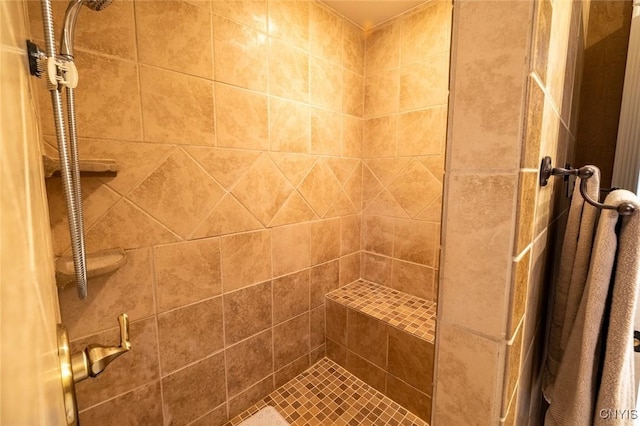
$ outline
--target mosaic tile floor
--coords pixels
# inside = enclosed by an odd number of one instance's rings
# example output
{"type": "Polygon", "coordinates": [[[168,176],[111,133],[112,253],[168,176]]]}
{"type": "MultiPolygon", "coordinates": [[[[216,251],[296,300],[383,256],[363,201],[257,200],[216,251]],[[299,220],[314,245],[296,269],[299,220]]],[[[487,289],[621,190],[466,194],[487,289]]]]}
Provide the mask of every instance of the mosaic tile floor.
{"type": "Polygon", "coordinates": [[[436,303],[407,294],[390,288],[366,281],[360,280],[328,293],[325,297],[364,313],[414,335],[434,343],[436,322],[436,303]]]}
{"type": "Polygon", "coordinates": [[[364,426],[379,425],[428,426],[427,423],[348,372],[337,364],[327,358],[324,358],[313,366],[273,392],[255,405],[228,422],[225,426],[236,426],[262,408],[268,405],[275,407],[282,416],[293,426],[303,425],[320,426],[364,426]]]}

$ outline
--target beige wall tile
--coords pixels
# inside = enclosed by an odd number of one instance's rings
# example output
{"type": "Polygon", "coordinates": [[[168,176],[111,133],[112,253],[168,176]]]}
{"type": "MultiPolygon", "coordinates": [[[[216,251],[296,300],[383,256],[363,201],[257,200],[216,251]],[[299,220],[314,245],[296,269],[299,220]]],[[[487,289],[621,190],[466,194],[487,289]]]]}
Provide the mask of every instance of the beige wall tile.
{"type": "Polygon", "coordinates": [[[374,76],[366,77],[365,82],[364,115],[367,117],[377,116],[397,112],[399,109],[399,92],[400,74],[398,69],[394,69],[374,76]]]}
{"type": "Polygon", "coordinates": [[[251,406],[273,391],[274,387],[274,380],[273,376],[269,376],[238,395],[230,399],[228,403],[229,407],[229,417],[232,418],[251,406]]]}
{"type": "Polygon", "coordinates": [[[269,42],[269,86],[270,94],[294,100],[307,102],[309,93],[309,58],[308,51],[298,49],[272,38],[269,42]]]}
{"type": "Polygon", "coordinates": [[[155,310],[153,299],[151,253],[150,249],[127,251],[127,263],[113,274],[105,275],[90,279],[88,283],[89,289],[87,299],[83,300],[78,299],[75,289],[70,287],[59,291],[59,297],[63,321],[72,339],[112,328],[117,325],[117,316],[126,311],[131,321],[145,318],[153,314],[155,310]]]}
{"type": "Polygon", "coordinates": [[[364,78],[359,74],[346,70],[344,70],[342,78],[343,78],[343,89],[344,93],[342,103],[342,112],[359,117],[363,117],[364,99],[364,78]]]}
{"type": "Polygon", "coordinates": [[[522,168],[539,168],[540,165],[541,149],[542,124],[544,108],[544,92],[535,79],[529,77],[525,138],[523,145],[522,164],[522,168]]]}
{"type": "Polygon", "coordinates": [[[277,0],[269,2],[269,34],[299,48],[307,49],[309,40],[309,2],[303,1],[277,0]]]}
{"type": "Polygon", "coordinates": [[[324,344],[325,340],[325,309],[323,304],[321,306],[310,311],[310,348],[316,348],[324,344]]]}
{"type": "MultiPolygon", "coordinates": [[[[98,13],[82,13],[82,18],[78,19],[75,29],[74,45],[77,49],[88,50],[118,57],[129,60],[135,60],[137,55],[134,10],[134,1],[124,1],[112,3],[98,13]]],[[[29,13],[31,37],[40,40],[44,40],[43,31],[42,16],[39,2],[27,1],[27,9],[29,13]]],[[[66,2],[52,2],[52,7],[54,22],[63,22],[65,12],[68,5],[66,2]]]]}
{"type": "Polygon", "coordinates": [[[400,64],[400,43],[401,29],[399,23],[394,20],[394,22],[376,29],[365,35],[365,49],[366,71],[367,78],[373,75],[381,74],[385,71],[397,68],[400,64]]]}
{"type": "Polygon", "coordinates": [[[393,327],[389,327],[389,335],[388,372],[398,378],[425,393],[431,395],[433,378],[434,344],[393,327]]]}
{"type": "Polygon", "coordinates": [[[518,207],[515,242],[514,255],[518,255],[530,244],[533,239],[535,212],[535,204],[537,199],[536,194],[539,183],[537,172],[521,172],[519,177],[518,192],[518,207]]]}
{"type": "Polygon", "coordinates": [[[345,346],[340,345],[336,343],[331,340],[327,339],[327,344],[326,342],[327,350],[327,357],[340,365],[344,368],[346,368],[347,362],[347,350],[345,346]]]}
{"type": "Polygon", "coordinates": [[[533,69],[540,78],[543,83],[546,81],[549,52],[549,46],[551,30],[551,24],[553,12],[552,2],[549,0],[544,0],[536,4],[536,17],[534,31],[533,60],[533,69]]]}
{"type": "Polygon", "coordinates": [[[268,73],[267,50],[267,38],[265,34],[255,30],[220,17],[215,17],[214,22],[215,76],[216,81],[222,82],[249,89],[263,92],[267,92],[267,77],[268,73]]]}
{"type": "Polygon", "coordinates": [[[191,157],[199,164],[223,187],[228,190],[240,179],[255,162],[260,156],[259,152],[243,150],[229,149],[223,149],[204,147],[188,147],[186,150],[191,157]]]}
{"type": "Polygon", "coordinates": [[[205,220],[199,225],[191,236],[192,239],[202,238],[212,236],[255,230],[263,228],[262,224],[243,206],[239,203],[237,199],[230,194],[226,194],[205,220]]]}
{"type": "Polygon", "coordinates": [[[387,365],[388,333],[388,327],[386,323],[361,313],[352,309],[347,309],[347,348],[362,357],[382,368],[386,369],[387,365]]]}
{"type": "Polygon", "coordinates": [[[265,226],[270,223],[289,196],[294,189],[271,159],[266,155],[262,155],[253,165],[232,190],[232,194],[265,226]]]}
{"type": "Polygon", "coordinates": [[[343,117],[343,129],[342,152],[342,156],[361,158],[363,150],[362,148],[363,134],[363,120],[345,115],[343,117]]]}
{"type": "Polygon", "coordinates": [[[230,293],[226,293],[223,297],[224,310],[225,346],[231,345],[271,327],[272,323],[272,285],[271,280],[263,283],[241,289],[230,293]]]}
{"type": "Polygon", "coordinates": [[[434,155],[443,154],[446,141],[446,136],[447,106],[441,106],[419,111],[406,113],[399,116],[398,129],[398,155],[412,156],[421,155],[434,155]]]}
{"type": "Polygon", "coordinates": [[[478,157],[483,159],[484,168],[516,169],[519,165],[520,141],[518,137],[521,126],[521,108],[525,82],[523,64],[530,27],[521,23],[529,22],[531,9],[529,2],[490,3],[470,1],[459,3],[459,19],[457,31],[458,46],[452,60],[453,77],[456,82],[451,101],[457,106],[450,120],[453,143],[450,158],[452,170],[479,169],[478,157]],[[492,21],[496,25],[484,25],[492,21]],[[494,66],[486,66],[489,62],[494,66]],[[497,21],[496,16],[502,17],[497,21]]]}
{"type": "Polygon", "coordinates": [[[520,323],[524,315],[527,302],[527,293],[528,289],[529,273],[531,254],[531,250],[528,250],[520,260],[513,262],[512,271],[512,280],[510,294],[510,311],[506,338],[509,339],[514,335],[516,328],[520,323]]]}
{"type": "Polygon", "coordinates": [[[437,224],[420,221],[404,219],[395,219],[394,249],[393,256],[400,259],[417,263],[429,266],[435,266],[436,249],[439,245],[439,237],[437,224]]]}
{"type": "Polygon", "coordinates": [[[415,388],[398,379],[392,375],[387,375],[387,389],[386,394],[395,401],[399,403],[404,407],[426,421],[431,421],[431,398],[426,394],[416,390],[415,388]]]}
{"type": "Polygon", "coordinates": [[[157,221],[127,200],[123,198],[93,226],[86,230],[86,245],[96,251],[120,247],[127,249],[146,247],[153,245],[170,243],[179,241],[179,237],[157,221]]]}
{"type": "Polygon", "coordinates": [[[213,409],[225,401],[224,353],[219,353],[187,367],[162,379],[162,387],[165,417],[169,423],[178,424],[185,424],[200,417],[213,409]]]}
{"type": "Polygon", "coordinates": [[[154,262],[155,266],[157,309],[161,312],[221,294],[222,290],[220,263],[220,239],[208,239],[164,246],[154,248],[154,262]]]}
{"type": "Polygon", "coordinates": [[[361,215],[351,215],[349,216],[345,216],[341,218],[341,235],[340,254],[345,255],[360,250],[361,220],[361,215]]]}
{"type": "Polygon", "coordinates": [[[451,21],[452,5],[450,1],[438,1],[428,3],[426,7],[421,8],[405,17],[402,22],[401,57],[401,64],[405,65],[421,61],[434,54],[449,50],[450,46],[451,30],[451,21]]]}
{"type": "Polygon", "coordinates": [[[275,384],[277,387],[281,386],[308,368],[310,364],[309,361],[309,356],[305,355],[305,356],[299,358],[286,366],[275,372],[274,377],[275,384]]]}
{"type": "Polygon", "coordinates": [[[315,154],[340,155],[342,135],[342,119],[341,114],[316,108],[310,108],[311,132],[311,147],[310,152],[315,154]]]}
{"type": "Polygon", "coordinates": [[[266,331],[230,347],[225,350],[226,358],[227,392],[229,396],[234,396],[247,389],[260,381],[273,372],[273,355],[272,330],[266,331]]]}
{"type": "Polygon", "coordinates": [[[448,424],[469,424],[481,419],[487,424],[494,424],[498,422],[499,416],[499,403],[496,389],[498,377],[497,363],[504,359],[504,354],[497,343],[459,329],[453,326],[440,323],[438,331],[439,346],[436,364],[437,371],[436,378],[437,397],[435,401],[435,410],[433,414],[433,422],[448,424]],[[460,400],[466,401],[464,406],[457,405],[460,400]],[[458,409],[450,409],[454,406],[458,409]]]}
{"type": "Polygon", "coordinates": [[[164,1],[160,3],[155,3],[142,1],[135,4],[136,20],[136,33],[138,45],[140,63],[155,66],[210,79],[213,77],[213,44],[211,34],[212,21],[210,11],[183,1],[164,1]]]}
{"type": "Polygon", "coordinates": [[[299,358],[310,351],[310,346],[309,321],[310,317],[308,312],[285,322],[273,327],[274,368],[279,369],[299,358]]]}
{"type": "Polygon", "coordinates": [[[427,61],[403,66],[400,70],[400,110],[403,111],[439,105],[446,104],[448,99],[449,71],[449,65],[450,55],[448,51],[429,57],[427,61]]]}
{"type": "Polygon", "coordinates": [[[325,303],[325,294],[339,287],[339,260],[335,260],[330,262],[312,267],[310,271],[310,306],[312,309],[322,305],[325,303]]]}
{"type": "Polygon", "coordinates": [[[162,398],[160,386],[160,382],[157,381],[138,388],[128,393],[121,395],[102,404],[80,413],[79,418],[83,425],[101,425],[116,426],[124,424],[163,424],[162,398]],[[113,416],[112,413],[118,413],[118,416],[113,416]]]}
{"type": "MultiPolygon", "coordinates": [[[[138,82],[138,71],[135,63],[79,51],[75,56],[75,62],[80,76],[86,76],[80,79],[75,94],[78,137],[89,137],[131,140],[140,140],[142,136],[142,124],[140,118],[140,94],[138,82]],[[101,78],[89,78],[98,74],[101,78]]],[[[40,103],[40,110],[43,114],[42,121],[44,134],[55,134],[53,124],[51,104],[49,100],[50,96],[44,89],[38,92],[43,93],[44,103],[40,103]]]]}
{"type": "Polygon", "coordinates": [[[221,238],[222,279],[224,292],[232,291],[249,285],[267,280],[271,278],[271,244],[270,231],[261,231],[232,235],[221,238]]]}
{"type": "Polygon", "coordinates": [[[311,54],[327,61],[338,65],[342,65],[342,49],[336,47],[342,45],[342,34],[343,28],[341,20],[337,15],[329,11],[327,7],[318,2],[311,2],[309,5],[310,10],[309,21],[309,49],[311,54]]]}
{"type": "Polygon", "coordinates": [[[317,219],[318,217],[308,204],[297,191],[294,191],[285,202],[280,209],[271,222],[269,226],[278,226],[299,223],[317,219]]]}
{"type": "Polygon", "coordinates": [[[319,160],[314,166],[302,182],[298,188],[300,193],[314,210],[319,217],[323,217],[337,194],[338,194],[340,187],[339,183],[327,165],[323,162],[319,160]]]}
{"type": "Polygon", "coordinates": [[[396,155],[396,149],[398,118],[396,115],[393,115],[366,120],[364,124],[364,143],[362,155],[364,158],[387,157],[391,157],[396,155]]]}
{"type": "Polygon", "coordinates": [[[269,100],[269,117],[270,137],[271,151],[306,153],[310,152],[310,110],[308,106],[272,97],[269,100]]]}
{"type": "Polygon", "coordinates": [[[343,103],[343,70],[340,66],[329,63],[311,56],[309,67],[310,71],[309,76],[310,89],[309,98],[309,102],[314,105],[329,109],[333,111],[341,111],[343,103]]]}
{"type": "MultiPolygon", "coordinates": [[[[77,384],[76,388],[79,410],[85,409],[160,378],[157,362],[157,333],[156,322],[154,317],[140,321],[130,323],[130,339],[132,343],[132,349],[109,366],[109,374],[104,374],[90,380],[86,380],[77,384]]],[[[84,350],[89,344],[99,344],[107,346],[117,345],[119,341],[119,329],[113,329],[101,333],[88,336],[71,342],[70,347],[73,353],[84,350]]],[[[112,318],[112,325],[117,325],[116,318],[112,318]]]]}
{"type": "MultiPolygon", "coordinates": [[[[510,403],[516,391],[517,383],[520,376],[521,359],[523,348],[523,341],[524,327],[520,327],[516,336],[514,336],[515,339],[512,344],[506,346],[506,358],[504,376],[504,386],[502,396],[502,402],[501,417],[505,417],[510,403]]],[[[515,406],[511,408],[515,411],[515,406]]]]}
{"type": "Polygon", "coordinates": [[[347,342],[347,307],[331,300],[327,299],[325,304],[326,320],[326,337],[338,344],[346,346],[347,342]]]}
{"type": "Polygon", "coordinates": [[[340,218],[325,220],[311,223],[311,264],[315,265],[339,258],[340,256],[340,218]]]}
{"type": "Polygon", "coordinates": [[[211,7],[214,14],[243,24],[264,32],[267,30],[267,0],[236,0],[232,1],[222,0],[211,0],[211,7]]]}
{"type": "Polygon", "coordinates": [[[309,224],[299,224],[274,228],[271,233],[272,241],[271,241],[273,265],[273,277],[280,276],[306,268],[310,266],[310,228],[309,224]]]}
{"type": "Polygon", "coordinates": [[[365,45],[364,31],[360,28],[353,24],[345,21],[343,24],[343,66],[347,69],[360,75],[364,75],[365,45]]]}
{"type": "Polygon", "coordinates": [[[268,104],[266,96],[256,93],[234,88],[217,83],[215,87],[216,97],[216,112],[217,140],[218,146],[225,147],[252,149],[268,149],[269,145],[268,134],[268,104]]]}
{"type": "MultiPolygon", "coordinates": [[[[55,178],[45,180],[47,196],[49,207],[49,219],[54,241],[54,250],[57,255],[63,255],[71,246],[67,212],[65,196],[61,179],[55,178]]],[[[118,194],[111,190],[97,178],[84,178],[82,181],[82,198],[84,222],[85,229],[90,227],[122,198],[118,194]]]]}
{"type": "Polygon", "coordinates": [[[357,280],[361,277],[361,252],[355,252],[355,253],[341,257],[339,262],[340,266],[340,279],[339,285],[343,286],[357,280]]]}
{"type": "Polygon", "coordinates": [[[371,363],[370,362],[351,351],[347,351],[346,360],[346,369],[369,385],[381,392],[384,392],[386,387],[386,374],[384,370],[371,363]]]}
{"type": "Polygon", "coordinates": [[[227,421],[227,408],[226,403],[218,407],[199,419],[189,425],[192,426],[208,426],[214,424],[222,424],[227,421]]]}
{"type": "Polygon", "coordinates": [[[183,366],[205,357],[223,348],[223,320],[222,297],[211,299],[158,315],[158,335],[160,362],[163,375],[169,373],[183,366]]]}
{"type": "Polygon", "coordinates": [[[393,254],[394,233],[394,219],[382,216],[363,215],[362,226],[362,249],[383,255],[390,256],[393,254]]]}
{"type": "Polygon", "coordinates": [[[380,158],[368,159],[364,161],[366,165],[380,182],[385,186],[389,184],[409,162],[412,159],[405,157],[391,157],[389,158],[380,158]]]}
{"type": "MultiPolygon", "coordinates": [[[[213,85],[210,81],[186,75],[145,66],[140,66],[140,75],[142,111],[145,141],[191,145],[201,145],[210,146],[215,144],[213,85]]],[[[121,116],[128,116],[125,112],[121,116]]]]}
{"type": "Polygon", "coordinates": [[[184,151],[178,149],[166,160],[130,194],[129,198],[135,203],[181,237],[185,237],[195,230],[195,229],[224,194],[224,190],[199,167],[184,151]]]}
{"type": "Polygon", "coordinates": [[[422,298],[434,301],[437,301],[437,288],[434,288],[434,279],[438,279],[436,273],[433,268],[412,263],[402,261],[394,259],[392,262],[391,287],[397,290],[422,298]]]}
{"type": "Polygon", "coordinates": [[[402,208],[413,218],[442,194],[442,184],[418,161],[414,159],[408,164],[392,182],[388,187],[389,191],[402,208]]]}
{"type": "Polygon", "coordinates": [[[362,262],[361,271],[362,278],[382,285],[391,286],[391,267],[392,259],[387,257],[378,256],[370,253],[362,252],[362,262]]]}
{"type": "Polygon", "coordinates": [[[290,319],[305,312],[309,311],[310,301],[309,303],[310,295],[310,271],[307,269],[300,272],[278,278],[273,280],[273,323],[278,324],[290,319]]]}
{"type": "Polygon", "coordinates": [[[502,175],[453,175],[449,180],[450,187],[448,196],[452,200],[465,200],[464,204],[452,202],[443,221],[447,224],[443,238],[445,242],[443,291],[442,296],[442,319],[461,325],[489,336],[501,337],[504,332],[506,296],[504,289],[512,252],[512,237],[510,231],[514,226],[514,206],[516,194],[515,175],[511,174],[502,175]],[[491,250],[478,249],[486,245],[491,240],[491,250]],[[491,310],[486,309],[490,304],[491,310]]]}

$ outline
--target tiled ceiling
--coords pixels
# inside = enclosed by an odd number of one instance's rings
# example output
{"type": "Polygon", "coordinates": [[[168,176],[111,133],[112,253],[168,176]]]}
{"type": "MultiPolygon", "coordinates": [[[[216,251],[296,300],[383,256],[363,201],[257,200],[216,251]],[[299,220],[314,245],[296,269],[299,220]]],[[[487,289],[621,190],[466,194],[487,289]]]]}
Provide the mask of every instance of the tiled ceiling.
{"type": "Polygon", "coordinates": [[[380,0],[376,1],[360,0],[322,0],[328,5],[357,24],[366,29],[370,28],[376,25],[402,13],[426,1],[422,0],[380,0]]]}

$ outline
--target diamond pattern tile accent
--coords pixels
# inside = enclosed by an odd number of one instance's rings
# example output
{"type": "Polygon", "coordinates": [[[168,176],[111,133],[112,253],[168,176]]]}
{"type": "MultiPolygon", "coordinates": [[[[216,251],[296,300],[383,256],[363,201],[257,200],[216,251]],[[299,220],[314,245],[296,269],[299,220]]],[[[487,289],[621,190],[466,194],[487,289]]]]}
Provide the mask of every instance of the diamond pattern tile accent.
{"type": "Polygon", "coordinates": [[[122,199],[104,216],[92,227],[86,231],[86,239],[87,251],[91,252],[118,247],[126,249],[131,249],[160,244],[170,243],[180,241],[179,237],[174,234],[126,199],[122,199]]]}
{"type": "Polygon", "coordinates": [[[206,237],[260,229],[264,226],[241,204],[230,194],[226,194],[212,212],[196,230],[191,238],[202,238],[206,237]]]}
{"type": "Polygon", "coordinates": [[[328,157],[324,159],[324,160],[335,176],[340,183],[344,184],[355,168],[359,164],[359,160],[357,159],[334,157],[328,157]]]}
{"type": "Polygon", "coordinates": [[[226,189],[229,190],[237,181],[254,163],[261,154],[253,151],[242,150],[196,147],[191,147],[186,150],[216,181],[226,189]]]}
{"type": "Polygon", "coordinates": [[[393,179],[411,159],[403,156],[398,158],[391,158],[369,159],[364,161],[367,166],[383,185],[388,185],[393,179]]]}
{"type": "Polygon", "coordinates": [[[180,149],[176,149],[172,155],[166,160],[145,180],[130,194],[129,198],[170,229],[183,237],[188,236],[206,216],[211,209],[221,198],[224,194],[224,190],[185,153],[180,149]]]}
{"type": "Polygon", "coordinates": [[[296,190],[289,197],[275,216],[269,226],[277,226],[298,223],[318,219],[318,217],[308,204],[296,190]]]}
{"type": "Polygon", "coordinates": [[[300,192],[314,210],[320,217],[324,217],[331,203],[340,189],[339,183],[327,165],[322,161],[318,161],[309,174],[307,175],[298,188],[300,192]]]}
{"type": "Polygon", "coordinates": [[[365,213],[398,217],[409,217],[405,210],[400,205],[387,189],[385,189],[364,209],[365,213]]]}
{"type": "Polygon", "coordinates": [[[356,209],[358,213],[362,210],[363,192],[363,168],[360,162],[356,167],[354,171],[349,177],[343,186],[345,192],[356,209]]]}
{"type": "Polygon", "coordinates": [[[269,224],[294,189],[291,184],[268,155],[264,154],[255,162],[249,170],[238,182],[232,190],[233,195],[265,226],[269,224]]]}
{"type": "Polygon", "coordinates": [[[328,217],[336,217],[346,215],[354,214],[358,212],[353,204],[349,198],[344,191],[345,190],[340,190],[337,196],[329,208],[325,216],[328,217]]]}
{"type": "Polygon", "coordinates": [[[291,184],[297,187],[302,180],[312,168],[317,159],[317,156],[298,154],[276,153],[271,153],[270,155],[272,159],[285,176],[289,180],[291,184]]]}
{"type": "Polygon", "coordinates": [[[380,182],[366,165],[363,165],[362,170],[362,205],[364,209],[367,206],[382,192],[384,188],[380,182]]]}
{"type": "Polygon", "coordinates": [[[398,202],[411,217],[414,217],[434,200],[442,194],[442,185],[428,170],[423,164],[416,160],[412,160],[405,169],[404,168],[388,187],[390,192],[398,202]]]}

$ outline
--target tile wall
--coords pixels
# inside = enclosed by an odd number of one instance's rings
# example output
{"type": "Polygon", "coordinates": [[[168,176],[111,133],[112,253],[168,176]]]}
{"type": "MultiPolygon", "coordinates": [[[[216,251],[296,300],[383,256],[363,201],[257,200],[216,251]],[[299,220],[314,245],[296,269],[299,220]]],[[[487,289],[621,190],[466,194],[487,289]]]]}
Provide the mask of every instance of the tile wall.
{"type": "MultiPolygon", "coordinates": [[[[234,416],[324,356],[324,293],[360,278],[361,167],[364,97],[364,40],[362,30],[314,1],[117,1],[100,13],[82,9],[76,34],[76,60],[81,79],[76,92],[81,158],[114,158],[121,167],[116,178],[83,178],[83,193],[88,251],[121,247],[127,250],[128,264],[113,274],[90,280],[88,300],[79,301],[73,288],[60,291],[61,310],[76,350],[91,342],[117,343],[116,316],[122,312],[130,314],[133,350],[110,366],[104,376],[77,385],[82,424],[162,424],[217,423],[234,416]]],[[[70,252],[60,182],[51,178],[47,182],[56,255],[70,252]]],[[[55,155],[54,132],[45,91],[39,91],[46,151],[55,155]]],[[[42,36],[39,3],[29,2],[32,36],[39,41],[42,36]]],[[[55,21],[59,29],[66,2],[54,1],[55,21]]]]}
{"type": "Polygon", "coordinates": [[[540,370],[543,361],[546,299],[554,275],[568,204],[560,178],[544,188],[538,188],[538,169],[542,156],[551,155],[556,165],[572,160],[574,153],[582,59],[589,2],[547,1],[491,2],[461,1],[455,4],[453,26],[451,96],[444,205],[443,256],[437,333],[435,402],[433,424],[537,425],[542,423],[541,412],[540,370]]]}
{"type": "Polygon", "coordinates": [[[369,31],[366,36],[365,58],[363,171],[362,278],[433,301],[437,300],[444,158],[446,138],[452,1],[438,1],[430,2],[378,26],[369,31]]]}

